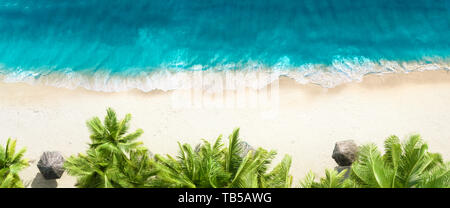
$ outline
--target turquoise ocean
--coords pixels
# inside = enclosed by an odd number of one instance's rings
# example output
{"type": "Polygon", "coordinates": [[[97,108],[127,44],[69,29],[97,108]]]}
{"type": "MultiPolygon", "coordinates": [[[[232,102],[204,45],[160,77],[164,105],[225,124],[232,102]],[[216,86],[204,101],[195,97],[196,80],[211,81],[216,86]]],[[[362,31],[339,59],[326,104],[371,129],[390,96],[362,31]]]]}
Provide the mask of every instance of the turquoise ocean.
{"type": "Polygon", "coordinates": [[[244,81],[252,78],[255,73],[270,74],[270,82],[281,76],[291,77],[300,83],[312,83],[328,87],[333,87],[342,83],[361,80],[364,75],[375,73],[399,73],[429,70],[450,70],[450,0],[444,0],[75,0],[0,0],[0,79],[5,82],[41,83],[59,87],[73,88],[78,87],[101,91],[118,91],[135,88],[145,91],[157,89],[166,90],[175,89],[186,80],[186,74],[197,72],[209,74],[239,73],[244,81]]]}

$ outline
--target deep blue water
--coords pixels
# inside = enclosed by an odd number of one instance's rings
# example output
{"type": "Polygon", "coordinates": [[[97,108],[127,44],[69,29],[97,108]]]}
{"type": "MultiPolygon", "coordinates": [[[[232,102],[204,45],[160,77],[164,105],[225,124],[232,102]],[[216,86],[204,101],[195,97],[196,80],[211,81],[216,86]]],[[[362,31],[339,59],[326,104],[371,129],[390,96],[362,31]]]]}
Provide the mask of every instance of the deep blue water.
{"type": "Polygon", "coordinates": [[[98,70],[125,76],[146,72],[170,69],[178,71],[200,69],[228,70],[245,68],[250,63],[269,67],[280,66],[287,70],[302,70],[297,67],[317,64],[330,65],[337,60],[365,59],[375,62],[381,60],[400,61],[416,61],[440,59],[448,60],[450,56],[450,0],[444,0],[76,0],[0,0],[0,73],[8,74],[26,71],[36,79],[54,72],[77,72],[92,73],[98,70]]]}

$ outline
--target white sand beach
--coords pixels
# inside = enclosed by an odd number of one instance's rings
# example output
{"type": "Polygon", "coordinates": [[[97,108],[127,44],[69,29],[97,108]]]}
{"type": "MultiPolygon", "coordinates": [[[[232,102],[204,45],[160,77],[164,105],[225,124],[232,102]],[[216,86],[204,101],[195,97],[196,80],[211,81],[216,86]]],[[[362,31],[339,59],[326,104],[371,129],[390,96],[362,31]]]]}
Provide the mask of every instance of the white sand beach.
{"type": "MultiPolygon", "coordinates": [[[[114,93],[98,92],[80,89],[75,90],[38,85],[33,86],[22,83],[0,83],[0,143],[4,145],[8,137],[18,138],[18,148],[27,147],[26,157],[31,161],[30,167],[22,172],[22,177],[28,187],[73,187],[76,180],[66,174],[59,180],[47,181],[42,178],[36,166],[38,160],[43,151],[60,151],[66,157],[86,150],[90,138],[85,122],[96,115],[103,119],[107,107],[113,107],[121,117],[127,113],[132,113],[131,129],[142,128],[144,133],[140,140],[155,154],[177,153],[177,141],[187,142],[193,145],[199,143],[200,139],[215,140],[220,133],[227,137],[236,126],[241,128],[241,137],[252,146],[276,150],[280,160],[283,154],[290,154],[293,159],[291,172],[296,184],[309,170],[322,175],[325,168],[333,168],[337,165],[331,157],[335,142],[340,140],[353,139],[359,144],[374,142],[382,149],[382,141],[391,134],[395,134],[402,138],[414,133],[419,133],[428,142],[431,151],[441,153],[446,160],[450,159],[450,73],[446,71],[429,71],[404,74],[367,75],[362,82],[345,84],[329,89],[314,85],[301,85],[288,78],[282,78],[279,82],[279,88],[269,94],[272,102],[268,113],[261,107],[261,103],[245,103],[240,105],[237,98],[231,106],[210,107],[206,94],[189,94],[190,107],[183,106],[173,92],[154,91],[146,93],[136,90],[114,93]],[[205,95],[201,99],[195,95],[205,95]]],[[[243,97],[259,96],[258,93],[250,93],[243,97]]]]}

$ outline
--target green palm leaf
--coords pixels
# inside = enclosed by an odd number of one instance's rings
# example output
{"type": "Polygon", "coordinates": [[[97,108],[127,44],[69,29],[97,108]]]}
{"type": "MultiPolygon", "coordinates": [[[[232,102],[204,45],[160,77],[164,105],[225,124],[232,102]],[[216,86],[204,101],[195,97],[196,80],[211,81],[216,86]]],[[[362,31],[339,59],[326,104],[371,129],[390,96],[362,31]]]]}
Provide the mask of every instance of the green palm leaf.
{"type": "Polygon", "coordinates": [[[29,165],[26,159],[22,159],[27,149],[23,148],[16,153],[16,140],[11,140],[9,137],[6,144],[6,148],[0,145],[0,187],[5,188],[22,188],[23,186],[22,182],[19,176],[18,173],[29,165]]]}
{"type": "Polygon", "coordinates": [[[67,159],[64,166],[69,175],[77,176],[77,187],[96,188],[129,187],[148,187],[152,186],[152,180],[157,172],[154,168],[151,161],[146,154],[148,154],[147,149],[143,147],[141,142],[135,140],[142,135],[143,131],[139,129],[132,133],[128,134],[129,124],[132,115],[128,114],[121,120],[118,120],[115,111],[108,107],[107,112],[103,124],[97,116],[87,122],[88,128],[91,134],[90,136],[91,142],[90,147],[87,151],[87,155],[79,154],[77,157],[73,156],[67,159]]]}
{"type": "Polygon", "coordinates": [[[235,129],[229,137],[229,146],[225,148],[222,142],[222,136],[219,136],[213,144],[204,139],[202,144],[196,147],[194,151],[190,145],[178,143],[179,147],[179,153],[176,160],[169,155],[165,157],[158,155],[155,156],[156,165],[159,171],[153,183],[160,187],[209,188],[240,187],[250,188],[253,187],[286,187],[290,186],[292,178],[288,173],[290,168],[291,161],[290,157],[286,156],[279,165],[274,168],[271,173],[266,173],[270,164],[276,153],[259,148],[255,151],[251,151],[243,158],[241,157],[242,151],[241,142],[239,138],[239,129],[235,129]]]}

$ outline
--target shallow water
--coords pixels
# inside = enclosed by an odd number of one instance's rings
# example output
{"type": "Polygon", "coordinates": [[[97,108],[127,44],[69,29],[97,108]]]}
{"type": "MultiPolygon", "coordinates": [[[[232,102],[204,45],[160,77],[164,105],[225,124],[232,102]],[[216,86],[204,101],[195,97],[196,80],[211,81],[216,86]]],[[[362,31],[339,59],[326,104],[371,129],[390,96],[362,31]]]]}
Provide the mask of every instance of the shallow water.
{"type": "Polygon", "coordinates": [[[178,73],[187,73],[191,71],[202,71],[250,73],[261,72],[272,74],[268,80],[273,80],[273,74],[289,76],[302,83],[316,83],[326,87],[334,87],[338,84],[361,79],[366,73],[405,72],[419,70],[450,70],[450,1],[444,0],[250,0],[70,0],[0,0],[0,73],[3,80],[10,82],[38,82],[61,87],[83,87],[94,90],[113,91],[136,88],[146,91],[157,89],[176,89],[184,80],[178,73]]]}

